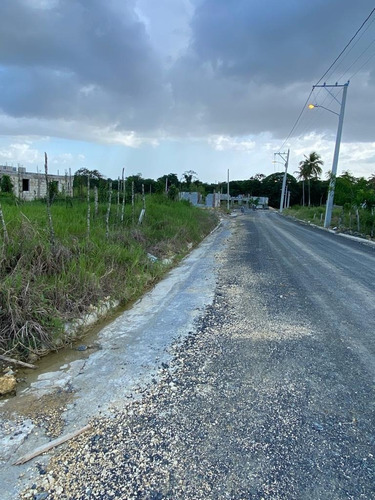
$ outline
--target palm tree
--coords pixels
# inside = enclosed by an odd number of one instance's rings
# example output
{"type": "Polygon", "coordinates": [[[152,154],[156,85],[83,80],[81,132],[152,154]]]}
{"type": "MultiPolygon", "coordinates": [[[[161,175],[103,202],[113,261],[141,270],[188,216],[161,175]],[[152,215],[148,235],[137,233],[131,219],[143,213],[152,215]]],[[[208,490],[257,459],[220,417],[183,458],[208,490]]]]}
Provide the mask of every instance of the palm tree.
{"type": "Polygon", "coordinates": [[[308,180],[308,207],[311,203],[310,192],[310,182],[311,178],[317,179],[321,175],[322,171],[321,165],[325,164],[321,159],[320,155],[315,152],[311,152],[308,156],[304,155],[306,159],[299,163],[300,167],[300,177],[303,181],[308,180]]]}
{"type": "Polygon", "coordinates": [[[299,170],[294,173],[297,173],[297,178],[300,180],[302,180],[302,205],[305,206],[305,180],[307,180],[308,176],[307,177],[307,172],[303,165],[301,165],[302,162],[300,162],[300,164],[299,170]]]}

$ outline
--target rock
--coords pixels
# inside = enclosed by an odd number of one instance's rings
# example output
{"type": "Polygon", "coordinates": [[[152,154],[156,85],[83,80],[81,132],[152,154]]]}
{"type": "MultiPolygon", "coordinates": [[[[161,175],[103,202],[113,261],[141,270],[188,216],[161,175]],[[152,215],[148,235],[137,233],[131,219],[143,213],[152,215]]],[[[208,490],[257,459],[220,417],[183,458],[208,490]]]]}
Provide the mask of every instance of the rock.
{"type": "Polygon", "coordinates": [[[42,493],[34,494],[34,500],[44,500],[48,499],[49,494],[47,493],[49,492],[40,492],[42,493]]]}
{"type": "Polygon", "coordinates": [[[312,427],[316,430],[320,432],[324,430],[324,427],[320,424],[317,422],[313,422],[312,425],[312,427]]]}
{"type": "Polygon", "coordinates": [[[16,383],[16,378],[11,374],[7,374],[5,375],[0,377],[0,395],[3,395],[11,393],[15,391],[16,383]]]}
{"type": "Polygon", "coordinates": [[[86,345],[82,344],[83,345],[80,345],[77,347],[76,348],[77,351],[86,351],[88,347],[86,345]]]}
{"type": "Polygon", "coordinates": [[[37,355],[34,353],[30,353],[28,356],[28,362],[32,364],[39,359],[37,355]]]}
{"type": "Polygon", "coordinates": [[[147,253],[147,256],[149,260],[153,263],[157,262],[158,258],[155,256],[149,253],[147,253]]]}

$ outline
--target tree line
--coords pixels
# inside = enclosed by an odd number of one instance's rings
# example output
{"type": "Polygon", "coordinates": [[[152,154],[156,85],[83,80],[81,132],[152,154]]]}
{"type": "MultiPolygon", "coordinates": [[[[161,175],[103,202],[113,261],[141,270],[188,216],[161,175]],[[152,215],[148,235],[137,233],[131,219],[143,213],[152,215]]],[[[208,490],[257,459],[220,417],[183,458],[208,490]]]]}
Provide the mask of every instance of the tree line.
{"type": "MultiPolygon", "coordinates": [[[[87,192],[87,186],[91,189],[97,188],[99,201],[106,201],[108,196],[108,184],[111,183],[111,189],[130,200],[132,193],[141,193],[143,189],[144,194],[165,193],[172,199],[177,199],[179,191],[197,191],[204,195],[215,192],[227,193],[227,183],[206,183],[199,180],[198,175],[194,170],[185,171],[180,177],[175,173],[166,174],[156,179],[144,178],[141,173],[124,178],[108,179],[97,170],[90,170],[86,168],[81,168],[75,172],[73,180],[73,191],[74,197],[85,199],[87,192]]],[[[321,179],[323,162],[319,154],[312,152],[299,162],[298,170],[292,174],[288,173],[286,186],[290,196],[290,206],[296,205],[309,206],[320,206],[325,204],[329,187],[330,173],[327,179],[321,179]]],[[[335,197],[334,204],[346,207],[359,207],[373,210],[375,206],[375,173],[367,179],[363,177],[355,177],[351,172],[347,171],[336,178],[335,197]]],[[[267,176],[259,173],[247,179],[230,181],[230,196],[247,195],[251,197],[267,196],[269,200],[269,205],[276,208],[280,205],[280,199],[284,172],[277,172],[267,176]]],[[[0,192],[5,193],[11,193],[13,189],[12,182],[8,175],[3,175],[0,180],[0,192]]],[[[55,198],[57,194],[51,184],[50,192],[55,198]]]]}

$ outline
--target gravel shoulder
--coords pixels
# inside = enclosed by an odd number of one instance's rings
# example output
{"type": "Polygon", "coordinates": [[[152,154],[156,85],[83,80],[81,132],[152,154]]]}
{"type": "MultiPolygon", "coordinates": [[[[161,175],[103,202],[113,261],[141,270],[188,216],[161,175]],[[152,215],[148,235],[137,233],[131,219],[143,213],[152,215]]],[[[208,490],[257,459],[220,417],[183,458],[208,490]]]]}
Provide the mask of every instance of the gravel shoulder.
{"type": "MultiPolygon", "coordinates": [[[[299,248],[313,250],[302,238],[314,238],[310,231],[296,234],[296,224],[281,229],[272,214],[253,213],[233,220],[229,240],[216,252],[215,291],[213,298],[197,316],[187,334],[174,340],[169,350],[169,357],[159,368],[153,380],[143,386],[142,397],[117,403],[103,415],[92,418],[92,431],[82,435],[54,454],[48,465],[37,461],[32,465],[38,473],[32,486],[25,489],[20,498],[49,499],[289,499],[369,499],[375,497],[374,474],[374,389],[372,376],[373,350],[367,340],[372,330],[372,319],[361,321],[360,314],[347,305],[360,295],[367,299],[362,306],[370,316],[371,291],[365,282],[361,287],[346,269],[345,248],[339,248],[343,261],[333,269],[327,256],[321,256],[322,265],[310,273],[302,274],[309,262],[298,257],[299,248]],[[331,310],[322,305],[324,279],[332,280],[329,271],[345,282],[348,288],[338,291],[346,297],[346,314],[341,325],[337,320],[341,308],[331,310]],[[350,326],[353,339],[343,335],[350,326]]],[[[361,256],[366,268],[374,257],[371,253],[361,256]]],[[[359,246],[352,250],[361,253],[359,246]]]]}

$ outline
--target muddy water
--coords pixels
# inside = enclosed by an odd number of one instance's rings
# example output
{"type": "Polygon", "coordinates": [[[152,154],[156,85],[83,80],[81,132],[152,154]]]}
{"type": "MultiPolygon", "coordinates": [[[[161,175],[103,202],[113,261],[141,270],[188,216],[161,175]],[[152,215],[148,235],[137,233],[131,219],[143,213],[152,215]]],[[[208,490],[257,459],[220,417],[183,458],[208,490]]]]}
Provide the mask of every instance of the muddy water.
{"type": "MultiPolygon", "coordinates": [[[[51,352],[46,355],[35,362],[36,370],[24,369],[18,369],[17,373],[17,377],[20,381],[17,386],[17,392],[18,394],[26,389],[37,380],[40,375],[49,372],[54,372],[59,370],[61,366],[67,365],[74,361],[86,359],[96,350],[100,349],[100,343],[98,339],[99,333],[107,326],[127,310],[131,309],[133,302],[124,307],[119,307],[110,312],[106,317],[100,320],[90,327],[86,329],[84,335],[69,345],[55,352],[51,352]],[[87,350],[80,350],[79,346],[86,346],[87,350]]],[[[22,406],[22,402],[20,402],[20,409],[22,406]]]]}

